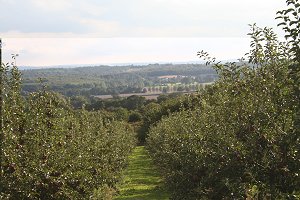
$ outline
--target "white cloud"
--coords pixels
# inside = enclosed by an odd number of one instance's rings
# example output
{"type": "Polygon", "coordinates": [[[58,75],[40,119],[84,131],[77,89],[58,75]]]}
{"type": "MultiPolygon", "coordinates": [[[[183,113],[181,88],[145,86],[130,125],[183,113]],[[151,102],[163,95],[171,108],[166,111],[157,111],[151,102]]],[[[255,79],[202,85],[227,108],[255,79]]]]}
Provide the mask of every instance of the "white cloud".
{"type": "Polygon", "coordinates": [[[276,11],[285,7],[284,1],[264,0],[245,0],[241,1],[231,0],[216,0],[212,1],[196,0],[130,0],[126,1],[120,0],[102,1],[88,0],[83,1],[77,0],[30,0],[26,1],[6,0],[0,0],[3,7],[7,8],[0,15],[1,23],[0,32],[14,32],[38,33],[51,32],[60,34],[63,33],[94,35],[109,37],[117,36],[120,37],[124,36],[135,37],[167,36],[174,37],[180,36],[184,37],[189,36],[201,37],[220,36],[228,37],[239,36],[244,36],[248,31],[247,24],[256,22],[261,26],[268,26],[275,27],[277,23],[274,19],[276,11]],[[12,15],[11,12],[17,12],[19,15],[12,15]]]}
{"type": "Polygon", "coordinates": [[[17,3],[16,0],[0,0],[0,3],[3,4],[11,4],[15,5],[17,3]]]}
{"type": "MultiPolygon", "coordinates": [[[[83,34],[77,34],[70,32],[63,32],[59,33],[51,32],[29,32],[31,33],[22,32],[15,30],[16,31],[0,32],[0,34],[2,37],[3,38],[8,38],[6,39],[13,38],[73,38],[84,37],[88,37],[93,36],[93,34],[89,35],[83,34]]],[[[95,38],[95,35],[94,36],[95,38]]]]}
{"type": "Polygon", "coordinates": [[[92,2],[86,1],[80,1],[78,6],[80,10],[94,17],[100,17],[104,14],[108,13],[109,11],[109,9],[107,7],[95,4],[90,3],[92,2]]]}
{"type": "Polygon", "coordinates": [[[30,0],[33,5],[38,9],[41,9],[45,11],[64,11],[72,7],[72,1],[70,0],[30,0]]]}
{"type": "Polygon", "coordinates": [[[241,57],[246,53],[248,46],[248,40],[243,38],[10,38],[4,40],[5,45],[3,48],[4,58],[4,62],[10,61],[10,54],[15,53],[19,54],[18,61],[18,65],[44,66],[67,64],[97,64],[120,63],[145,62],[168,62],[191,61],[199,61],[196,55],[197,51],[204,49],[219,59],[237,59],[241,57]]]}
{"type": "Polygon", "coordinates": [[[121,28],[118,22],[114,21],[102,20],[95,19],[83,18],[84,19],[79,19],[80,24],[85,25],[88,29],[89,27],[90,32],[96,35],[98,35],[98,37],[118,36],[120,35],[120,32],[121,28]]]}
{"type": "Polygon", "coordinates": [[[9,61],[10,53],[19,53],[19,64],[28,65],[42,65],[92,63],[136,62],[163,61],[187,61],[195,59],[196,52],[202,49],[207,50],[220,59],[240,58],[249,46],[243,38],[249,31],[248,24],[256,22],[260,26],[267,26],[276,27],[277,22],[274,20],[276,11],[285,8],[284,0],[279,1],[269,0],[245,0],[241,1],[231,0],[216,0],[212,1],[204,0],[107,0],[30,0],[26,1],[16,0],[0,0],[1,8],[6,8],[0,11],[0,37],[7,39],[5,49],[6,57],[9,61]]]}

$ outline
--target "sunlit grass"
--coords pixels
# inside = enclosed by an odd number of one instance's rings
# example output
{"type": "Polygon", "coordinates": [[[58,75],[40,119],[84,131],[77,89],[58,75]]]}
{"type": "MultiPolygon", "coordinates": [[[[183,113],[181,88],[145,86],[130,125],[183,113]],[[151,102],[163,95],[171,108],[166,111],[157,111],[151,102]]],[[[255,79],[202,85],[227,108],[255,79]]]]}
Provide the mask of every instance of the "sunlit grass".
{"type": "Polygon", "coordinates": [[[168,194],[165,189],[161,178],[159,174],[154,167],[150,158],[147,152],[143,146],[138,146],[134,151],[130,157],[129,165],[124,175],[125,175],[123,183],[120,187],[120,192],[119,196],[115,197],[115,200],[160,200],[169,199],[168,194]]]}

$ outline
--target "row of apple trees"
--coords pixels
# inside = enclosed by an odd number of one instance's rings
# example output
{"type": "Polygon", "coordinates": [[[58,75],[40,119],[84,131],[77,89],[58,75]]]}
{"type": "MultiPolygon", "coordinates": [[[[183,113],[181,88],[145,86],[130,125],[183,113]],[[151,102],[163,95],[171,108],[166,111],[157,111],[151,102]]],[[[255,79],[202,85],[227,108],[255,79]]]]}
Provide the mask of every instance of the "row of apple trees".
{"type": "Polygon", "coordinates": [[[172,195],[172,199],[292,199],[300,199],[300,94],[300,46],[300,3],[296,0],[287,0],[288,10],[278,11],[278,18],[282,20],[280,24],[286,32],[286,42],[279,42],[275,33],[269,28],[260,28],[255,25],[251,26],[251,50],[247,56],[247,62],[240,64],[230,63],[226,64],[216,63],[214,58],[210,58],[206,52],[199,52],[199,56],[205,58],[208,62],[212,62],[220,77],[218,81],[211,87],[199,92],[194,98],[195,109],[188,109],[164,118],[157,125],[152,127],[147,140],[149,152],[163,173],[172,195]]]}
{"type": "Polygon", "coordinates": [[[84,110],[74,111],[66,100],[57,94],[45,91],[32,93],[25,99],[20,94],[20,85],[21,77],[18,69],[14,66],[1,64],[0,76],[1,117],[0,150],[0,199],[109,199],[115,190],[116,184],[119,180],[121,171],[126,165],[127,158],[135,143],[135,137],[132,130],[126,123],[111,120],[99,112],[88,112],[84,110]]]}

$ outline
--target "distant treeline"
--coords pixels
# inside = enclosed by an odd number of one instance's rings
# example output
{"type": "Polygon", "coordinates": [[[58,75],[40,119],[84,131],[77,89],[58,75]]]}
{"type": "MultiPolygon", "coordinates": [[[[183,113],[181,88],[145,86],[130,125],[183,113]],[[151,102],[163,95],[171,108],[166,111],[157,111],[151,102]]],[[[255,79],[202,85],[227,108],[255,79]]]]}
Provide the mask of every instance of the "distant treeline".
{"type": "Polygon", "coordinates": [[[151,64],[143,66],[135,66],[131,65],[127,66],[100,66],[71,68],[55,68],[23,70],[22,72],[23,78],[23,84],[22,88],[23,94],[38,91],[42,86],[46,86],[50,90],[60,93],[67,96],[75,96],[82,95],[84,96],[97,95],[131,93],[141,92],[144,87],[148,87],[159,86],[163,84],[174,83],[179,83],[188,84],[196,82],[199,83],[212,82],[217,79],[217,75],[214,69],[209,66],[198,64],[151,64]],[[168,75],[178,75],[178,78],[163,79],[159,77],[168,75]]]}

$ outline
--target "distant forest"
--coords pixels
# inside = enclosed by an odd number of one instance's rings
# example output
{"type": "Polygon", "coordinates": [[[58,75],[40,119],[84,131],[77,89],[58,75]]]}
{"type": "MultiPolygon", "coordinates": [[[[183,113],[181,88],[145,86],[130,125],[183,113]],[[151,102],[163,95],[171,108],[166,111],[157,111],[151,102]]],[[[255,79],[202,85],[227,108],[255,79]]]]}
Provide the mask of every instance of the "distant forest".
{"type": "Polygon", "coordinates": [[[22,70],[23,80],[22,90],[25,95],[31,92],[37,91],[45,86],[50,90],[57,92],[69,97],[81,95],[84,96],[113,94],[134,93],[142,92],[144,87],[156,87],[168,84],[182,84],[186,85],[191,84],[212,82],[216,80],[218,76],[215,70],[210,66],[199,64],[148,64],[150,65],[136,66],[132,65],[124,66],[96,66],[72,68],[56,68],[38,69],[22,70]],[[175,76],[170,78],[163,78],[163,76],[175,76]]]}

